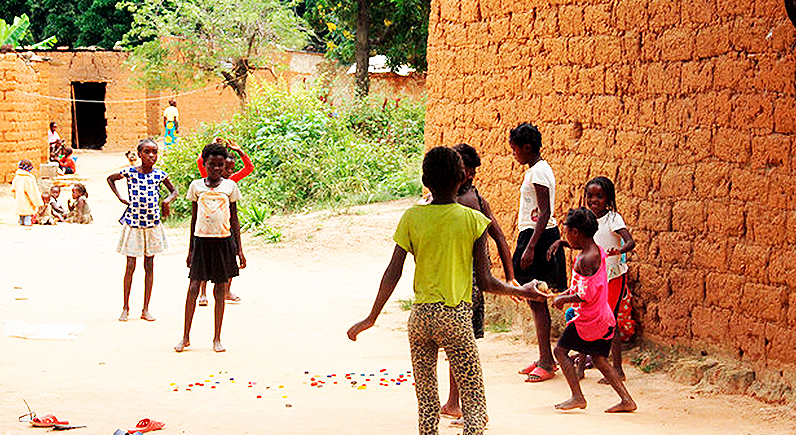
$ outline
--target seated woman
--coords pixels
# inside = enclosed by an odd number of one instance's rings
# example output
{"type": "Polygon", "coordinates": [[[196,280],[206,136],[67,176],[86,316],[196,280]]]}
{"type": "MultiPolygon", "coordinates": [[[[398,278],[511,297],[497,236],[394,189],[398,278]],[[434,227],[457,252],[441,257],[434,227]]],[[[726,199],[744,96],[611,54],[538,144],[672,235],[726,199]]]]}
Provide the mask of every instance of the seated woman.
{"type": "Polygon", "coordinates": [[[72,186],[72,199],[68,201],[68,207],[69,209],[66,221],[70,223],[89,224],[93,222],[93,220],[89,206],[87,202],[88,193],[84,185],[79,183],[72,186]]]}

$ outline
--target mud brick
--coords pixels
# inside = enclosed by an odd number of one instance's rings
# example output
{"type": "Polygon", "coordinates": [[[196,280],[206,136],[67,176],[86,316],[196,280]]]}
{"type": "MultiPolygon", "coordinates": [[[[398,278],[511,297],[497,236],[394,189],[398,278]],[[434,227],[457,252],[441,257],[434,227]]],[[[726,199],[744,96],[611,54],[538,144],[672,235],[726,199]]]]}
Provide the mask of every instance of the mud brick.
{"type": "Polygon", "coordinates": [[[646,264],[641,264],[638,266],[639,272],[639,281],[637,289],[651,296],[656,300],[661,300],[669,296],[670,292],[668,284],[668,276],[662,269],[646,264]]]}
{"type": "Polygon", "coordinates": [[[791,147],[791,141],[790,136],[779,134],[773,134],[765,136],[756,136],[752,138],[752,154],[751,161],[753,169],[769,169],[773,167],[788,166],[788,160],[791,147]]]}
{"type": "Polygon", "coordinates": [[[787,287],[778,287],[761,284],[751,283],[747,283],[743,289],[743,294],[738,307],[745,313],[749,313],[762,320],[766,320],[775,322],[783,320],[783,307],[788,301],[787,287]]]}
{"type": "Polygon", "coordinates": [[[727,53],[730,49],[730,28],[731,24],[717,22],[697,30],[695,40],[695,57],[700,58],[708,58],[727,53]]]}
{"type": "Polygon", "coordinates": [[[733,129],[725,128],[719,128],[714,136],[714,145],[713,154],[724,161],[740,163],[744,163],[749,160],[751,144],[751,135],[745,132],[733,129]]]}
{"type": "Polygon", "coordinates": [[[713,201],[708,203],[707,207],[707,228],[710,233],[735,237],[742,237],[745,233],[745,206],[741,203],[733,203],[726,201],[713,201]]]}
{"type": "Polygon", "coordinates": [[[693,57],[694,49],[694,30],[686,28],[670,28],[663,32],[658,41],[660,45],[661,56],[662,60],[669,61],[680,61],[689,60],[693,57]]]}
{"type": "Polygon", "coordinates": [[[647,72],[647,86],[648,92],[655,94],[680,94],[680,76],[681,72],[680,63],[670,63],[656,62],[649,64],[647,72]]]}
{"type": "Polygon", "coordinates": [[[682,24],[710,24],[716,21],[715,16],[716,6],[715,1],[709,0],[693,0],[682,2],[682,24]]]}
{"type": "Polygon", "coordinates": [[[682,67],[681,83],[683,92],[688,93],[704,92],[708,91],[712,88],[713,74],[713,63],[709,61],[694,61],[685,63],[682,67]]]}
{"type": "Polygon", "coordinates": [[[648,12],[646,0],[618,0],[614,6],[614,24],[618,30],[624,30],[643,31],[647,29],[648,23],[648,12]]]}
{"type": "Polygon", "coordinates": [[[661,179],[660,195],[665,198],[672,197],[686,197],[691,195],[694,189],[694,179],[695,165],[685,165],[681,166],[673,165],[668,165],[662,174],[661,179]]]}
{"type": "Polygon", "coordinates": [[[730,341],[735,348],[738,349],[742,360],[761,361],[765,359],[766,349],[765,324],[753,317],[735,313],[730,317],[730,341]]]}
{"type": "Polygon", "coordinates": [[[649,13],[649,24],[651,31],[668,28],[679,24],[681,9],[681,2],[676,0],[649,0],[647,8],[649,13]]]}
{"type": "MultiPolygon", "coordinates": [[[[787,61],[774,54],[769,54],[759,59],[757,63],[755,79],[755,88],[758,89],[784,93],[788,95],[793,95],[794,91],[794,82],[793,78],[796,74],[796,64],[787,61]]],[[[794,33],[791,29],[790,34],[794,33]]]]}
{"type": "Polygon", "coordinates": [[[709,273],[706,277],[705,300],[708,305],[721,308],[734,309],[739,306],[739,301],[741,297],[746,280],[745,276],[732,274],[718,273],[709,273]]]}
{"type": "Polygon", "coordinates": [[[658,308],[658,313],[662,328],[662,333],[670,337],[674,337],[684,339],[691,339],[691,311],[693,304],[687,301],[682,300],[675,295],[672,295],[659,303],[658,308]]]}
{"type": "Polygon", "coordinates": [[[793,345],[796,343],[796,331],[783,325],[773,324],[766,324],[766,340],[768,341],[767,352],[767,357],[771,360],[775,360],[785,362],[793,362],[796,358],[796,346],[793,345]]]}
{"type": "Polygon", "coordinates": [[[535,23],[534,24],[535,35],[552,37],[553,36],[558,36],[558,17],[556,8],[541,8],[537,10],[535,23]]]}
{"type": "Polygon", "coordinates": [[[796,326],[796,293],[790,293],[789,297],[789,301],[787,315],[787,322],[789,326],[796,326]]]}
{"type": "Polygon", "coordinates": [[[670,272],[669,279],[671,295],[675,298],[680,299],[692,305],[697,305],[702,303],[705,298],[705,272],[697,270],[690,269],[673,268],[670,272]]]}
{"type": "Polygon", "coordinates": [[[666,263],[685,265],[689,263],[692,249],[692,243],[688,235],[680,232],[662,232],[657,235],[658,254],[661,260],[666,263]]]}
{"type": "Polygon", "coordinates": [[[694,178],[695,189],[698,196],[702,198],[718,197],[723,198],[728,195],[730,188],[730,178],[732,166],[723,162],[706,162],[704,163],[697,163],[694,178]]]}
{"type": "Polygon", "coordinates": [[[530,74],[529,83],[529,88],[532,93],[537,94],[547,94],[553,92],[553,74],[552,70],[541,70],[533,69],[530,74]]]}
{"type": "Polygon", "coordinates": [[[581,6],[569,5],[564,5],[559,8],[559,32],[561,36],[575,36],[584,34],[584,28],[583,9],[581,6]]]}
{"type": "Polygon", "coordinates": [[[610,65],[622,62],[623,57],[622,52],[622,38],[618,36],[602,35],[594,38],[595,47],[594,56],[594,62],[599,65],[610,65]]]}
{"type": "Polygon", "coordinates": [[[775,131],[779,133],[796,133],[796,100],[792,97],[779,97],[774,103],[774,115],[775,131]]]}
{"type": "Polygon", "coordinates": [[[694,338],[711,341],[711,342],[725,344],[729,336],[731,314],[726,310],[696,306],[692,311],[691,315],[692,319],[692,331],[694,338]]]}
{"type": "Polygon", "coordinates": [[[677,161],[679,164],[683,164],[701,161],[707,158],[711,153],[712,131],[708,129],[697,129],[683,133],[683,140],[678,144],[677,161]]]}
{"type": "Polygon", "coordinates": [[[711,236],[704,238],[697,238],[693,244],[693,263],[698,266],[718,271],[723,271],[727,269],[727,239],[711,236]]]}
{"type": "Polygon", "coordinates": [[[771,29],[770,24],[765,20],[746,16],[746,14],[742,14],[733,21],[730,34],[730,40],[733,47],[742,52],[753,53],[763,52],[766,48],[768,39],[767,35],[771,29]]]}
{"type": "Polygon", "coordinates": [[[786,233],[787,229],[786,224],[788,215],[787,211],[770,207],[766,205],[761,205],[749,204],[747,212],[747,226],[748,234],[756,243],[776,245],[782,245],[788,242],[786,233]]]}
{"type": "Polygon", "coordinates": [[[731,176],[731,183],[730,198],[747,202],[756,201],[765,202],[769,189],[769,182],[768,177],[764,171],[755,171],[743,169],[733,169],[731,176]]]}
{"type": "Polygon", "coordinates": [[[773,131],[773,105],[771,99],[759,94],[743,94],[733,100],[733,108],[732,123],[744,130],[751,129],[759,129],[768,132],[773,131]]]}
{"type": "Polygon", "coordinates": [[[674,204],[672,211],[672,224],[673,230],[683,232],[689,234],[693,234],[704,233],[706,226],[706,211],[707,207],[705,201],[680,201],[674,204]]]}
{"type": "Polygon", "coordinates": [[[590,66],[594,64],[596,45],[595,39],[590,37],[574,37],[570,38],[567,38],[566,44],[568,49],[567,58],[572,63],[585,66],[590,66]]]}
{"type": "Polygon", "coordinates": [[[750,73],[753,74],[753,69],[751,61],[744,57],[740,57],[736,55],[726,55],[720,57],[715,60],[714,77],[714,88],[718,90],[727,89],[744,92],[749,88],[750,80],[748,80],[750,73]]]}
{"type": "Polygon", "coordinates": [[[696,117],[696,99],[688,97],[682,97],[680,98],[673,98],[668,101],[666,105],[664,126],[666,130],[673,132],[677,132],[683,129],[691,128],[695,126],[693,121],[696,117]]]}
{"type": "Polygon", "coordinates": [[[768,205],[774,208],[786,209],[796,203],[796,183],[792,182],[793,178],[785,168],[775,168],[768,174],[770,179],[768,196],[768,205]]]}
{"type": "Polygon", "coordinates": [[[739,243],[733,247],[730,257],[730,271],[737,274],[757,279],[765,283],[768,272],[768,261],[771,248],[766,245],[754,245],[746,243],[739,243]]]}

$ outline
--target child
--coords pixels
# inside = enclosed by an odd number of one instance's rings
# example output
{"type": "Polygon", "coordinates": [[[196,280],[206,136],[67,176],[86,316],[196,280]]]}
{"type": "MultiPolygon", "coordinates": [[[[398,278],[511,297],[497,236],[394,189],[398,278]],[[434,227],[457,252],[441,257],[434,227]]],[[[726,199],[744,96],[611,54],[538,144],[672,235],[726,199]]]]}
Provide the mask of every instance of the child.
{"type": "Polygon", "coordinates": [[[72,186],[72,200],[68,200],[68,213],[65,220],[70,223],[89,224],[93,222],[93,218],[87,200],[88,195],[85,185],[78,183],[72,186]]]}
{"type": "Polygon", "coordinates": [[[359,333],[372,327],[400,279],[407,252],[412,252],[416,263],[414,281],[415,302],[408,323],[409,338],[418,405],[419,434],[437,434],[440,408],[436,374],[438,351],[440,347],[445,349],[460,390],[463,414],[465,420],[464,435],[482,434],[486,420],[486,406],[481,368],[473,331],[471,301],[473,262],[475,267],[478,285],[483,291],[542,300],[546,297],[535,289],[536,280],[521,288],[501,283],[491,275],[484,234],[490,222],[483,214],[457,203],[457,192],[464,179],[462,162],[458,153],[446,147],[436,147],[427,152],[423,162],[423,184],[432,192],[433,198],[430,204],[413,206],[404,213],[394,235],[396,243],[392,258],[382,278],[378,293],[369,316],[351,327],[347,332],[349,339],[355,341],[359,333]]]}
{"type": "Polygon", "coordinates": [[[586,407],[587,403],[580,388],[579,380],[574,366],[568,354],[571,349],[592,356],[593,363],[621,398],[621,402],[606,410],[606,412],[631,412],[636,409],[636,405],[616,372],[607,359],[616,327],[614,316],[608,304],[606,252],[596,244],[593,238],[598,229],[598,224],[595,216],[588,208],[570,209],[564,223],[564,236],[567,243],[572,249],[581,250],[581,254],[576,257],[573,267],[571,286],[566,293],[556,296],[551,305],[560,309],[567,303],[581,303],[580,307],[576,316],[567,325],[555,348],[555,355],[573,395],[569,400],[555,405],[556,409],[566,410],[586,407]]]}
{"type": "MultiPolygon", "coordinates": [[[[562,251],[548,260],[546,254],[549,247],[561,237],[551,210],[555,203],[555,179],[551,166],[540,156],[541,142],[541,135],[536,127],[528,123],[522,123],[510,131],[509,142],[516,161],[522,165],[528,164],[520,190],[520,204],[518,216],[518,241],[513,257],[513,264],[516,278],[519,283],[526,283],[534,279],[545,281],[552,290],[560,291],[566,288],[565,258],[562,251]]],[[[533,313],[539,351],[539,360],[518,372],[527,375],[526,382],[541,382],[552,378],[556,369],[550,345],[551,318],[547,302],[528,301],[533,313]]]]}
{"type": "Polygon", "coordinates": [[[169,205],[175,199],[177,192],[165,172],[154,167],[158,156],[158,146],[153,140],[146,139],[139,142],[137,150],[141,163],[139,167],[129,166],[107,177],[107,181],[112,191],[122,203],[128,205],[119,221],[124,225],[116,251],[127,257],[126,268],[123,283],[123,293],[124,303],[120,321],[127,321],[129,313],[129,300],[136,263],[136,257],[144,257],[145,280],[144,301],[141,318],[148,321],[156,320],[148,311],[153,284],[154,255],[163,252],[167,246],[166,238],[161,221],[161,211],[158,206],[160,183],[164,185],[170,193],[162,202],[162,217],[168,217],[170,209],[169,205]],[[123,199],[118,192],[115,182],[126,177],[128,188],[128,199],[123,199]]]}
{"type": "MultiPolygon", "coordinates": [[[[635,241],[626,226],[621,215],[617,211],[615,196],[615,187],[611,180],[603,176],[599,176],[587,182],[584,192],[584,201],[586,205],[597,217],[598,229],[594,237],[595,242],[606,252],[607,257],[606,261],[608,277],[608,303],[618,324],[618,316],[620,303],[627,293],[626,274],[628,269],[625,254],[633,250],[635,246],[635,241]]],[[[610,354],[613,366],[621,379],[626,380],[622,367],[621,338],[619,333],[615,333],[612,342],[610,354]]],[[[560,240],[551,247],[549,254],[555,251],[560,245],[567,246],[566,241],[560,240]]],[[[598,383],[607,384],[607,380],[603,377],[598,383]]],[[[582,379],[582,367],[579,374],[582,379]]]]}
{"type": "MultiPolygon", "coordinates": [[[[512,265],[510,249],[501,228],[493,215],[488,202],[479,193],[472,183],[476,173],[476,168],[481,165],[480,157],[477,152],[472,146],[463,143],[452,147],[461,156],[465,171],[465,179],[457,193],[457,202],[461,204],[484,214],[491,222],[487,230],[490,237],[495,241],[504,271],[506,282],[514,282],[514,273],[512,265]]],[[[478,287],[473,273],[472,304],[473,315],[472,324],[476,340],[484,337],[484,321],[485,311],[483,294],[478,287]]],[[[458,388],[452,370],[450,370],[450,387],[448,401],[441,408],[441,415],[456,418],[451,424],[455,426],[463,425],[458,388]]]]}
{"type": "Polygon", "coordinates": [[[60,187],[54,184],[50,189],[50,198],[49,202],[51,206],[52,212],[57,221],[66,221],[66,211],[63,207],[58,201],[61,191],[60,187]]]}
{"type": "Polygon", "coordinates": [[[76,170],[76,165],[74,160],[72,157],[73,151],[71,147],[66,147],[64,150],[64,154],[58,161],[60,171],[61,169],[66,175],[75,174],[76,170]]]}
{"type": "Polygon", "coordinates": [[[43,202],[42,206],[38,208],[36,215],[34,216],[36,224],[43,225],[56,225],[56,220],[54,216],[50,200],[50,196],[49,192],[44,192],[40,195],[43,202]]]}
{"type": "Polygon", "coordinates": [[[30,172],[34,169],[31,160],[24,159],[19,162],[18,168],[12,181],[12,187],[11,191],[16,201],[16,209],[20,225],[27,226],[32,226],[32,217],[43,204],[40,192],[38,188],[35,176],[30,172]]]}
{"type": "Polygon", "coordinates": [[[57,162],[59,157],[63,150],[63,143],[57,131],[57,123],[53,121],[49,123],[48,137],[49,153],[49,161],[57,162]]]}
{"type": "Polygon", "coordinates": [[[241,198],[240,192],[236,183],[222,177],[228,155],[226,148],[219,143],[211,143],[204,148],[202,155],[208,177],[192,181],[186,196],[192,203],[191,234],[187,264],[190,269],[189,275],[190,281],[186,300],[183,338],[174,348],[176,352],[181,352],[190,345],[189,335],[201,281],[210,281],[214,282],[215,317],[213,346],[214,352],[225,352],[220,339],[225,303],[226,287],[230,279],[239,274],[239,268],[246,268],[246,261],[242,248],[237,210],[237,203],[241,198]],[[235,261],[237,255],[240,265],[235,261]]]}
{"type": "MultiPolygon", "coordinates": [[[[221,177],[229,179],[237,183],[245,177],[253,172],[254,168],[253,164],[247,154],[233,140],[216,137],[213,142],[225,145],[236,152],[240,157],[243,163],[243,169],[233,173],[235,166],[235,160],[233,155],[229,154],[225,164],[224,171],[221,177]]],[[[200,286],[200,294],[198,300],[198,306],[207,306],[206,287],[207,282],[203,281],[200,286]]],[[[238,296],[231,293],[231,280],[226,287],[227,292],[225,297],[226,301],[238,303],[242,299],[238,296]]],[[[197,164],[200,174],[203,178],[207,176],[207,172],[204,166],[204,162],[201,152],[197,159],[197,164]]]]}

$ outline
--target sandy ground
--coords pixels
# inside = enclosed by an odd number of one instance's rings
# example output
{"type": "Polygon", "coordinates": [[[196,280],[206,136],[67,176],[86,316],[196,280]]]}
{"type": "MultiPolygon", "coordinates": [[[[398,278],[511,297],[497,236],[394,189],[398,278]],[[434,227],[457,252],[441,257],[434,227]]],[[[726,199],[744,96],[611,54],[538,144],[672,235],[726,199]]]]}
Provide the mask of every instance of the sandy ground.
{"type": "MultiPolygon", "coordinates": [[[[247,237],[245,245],[249,264],[232,287],[243,299],[241,304],[227,306],[223,335],[226,354],[212,352],[212,307],[197,308],[191,348],[180,355],[171,349],[181,337],[184,297],[188,282],[185,264],[187,228],[168,229],[170,251],[155,258],[155,286],[150,309],[157,320],[151,323],[137,319],[142,301],[143,271],[140,265],[134,281],[130,322],[119,322],[124,259],[114,251],[119,229],[118,218],[123,208],[105,185],[105,176],[126,163],[121,153],[79,152],[78,168],[88,187],[95,224],[84,226],[65,224],[27,229],[17,226],[7,185],[0,187],[0,318],[36,324],[50,322],[80,324],[87,329],[71,341],[29,340],[0,335],[0,434],[19,434],[37,431],[16,420],[26,409],[23,399],[40,415],[51,413],[87,427],[73,433],[112,434],[116,428],[129,428],[144,416],[167,423],[166,432],[193,434],[416,434],[416,403],[411,383],[379,387],[380,370],[390,379],[411,369],[404,325],[409,312],[400,310],[397,300],[411,297],[411,264],[376,327],[362,334],[356,344],[346,339],[345,329],[368,313],[392,249],[391,232],[410,200],[282,219],[284,242],[271,246],[247,237]],[[352,388],[345,374],[369,385],[363,390],[352,388]],[[322,388],[310,386],[312,375],[325,382],[322,388]]],[[[769,406],[744,397],[698,395],[688,386],[667,381],[664,375],[646,375],[628,366],[628,387],[640,407],[634,415],[608,415],[601,412],[618,400],[611,389],[596,384],[597,372],[589,371],[583,385],[590,406],[584,411],[556,413],[551,406],[569,396],[562,376],[541,384],[526,384],[516,371],[535,356],[532,349],[506,334],[489,334],[480,344],[489,406],[490,434],[586,432],[596,434],[794,434],[796,427],[793,410],[780,406],[769,406]]],[[[461,433],[442,419],[441,434],[461,433]]],[[[441,374],[447,371],[446,363],[440,362],[441,374]]],[[[446,375],[439,382],[446,392],[446,375]]]]}

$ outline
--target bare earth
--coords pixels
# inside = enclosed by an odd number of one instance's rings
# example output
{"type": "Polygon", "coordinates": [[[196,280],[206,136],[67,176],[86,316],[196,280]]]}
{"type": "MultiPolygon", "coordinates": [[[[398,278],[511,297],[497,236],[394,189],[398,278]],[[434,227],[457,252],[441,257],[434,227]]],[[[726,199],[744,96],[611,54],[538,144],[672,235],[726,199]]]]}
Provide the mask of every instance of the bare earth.
{"type": "MultiPolygon", "coordinates": [[[[139,264],[133,288],[131,321],[119,323],[124,259],[114,251],[120,227],[117,220],[124,208],[107,189],[104,177],[127,162],[121,153],[78,152],[79,174],[86,179],[95,224],[84,226],[65,224],[27,229],[17,226],[8,184],[0,187],[0,319],[36,324],[49,322],[78,324],[87,327],[74,341],[28,340],[0,335],[0,435],[36,432],[16,418],[27,411],[23,399],[41,416],[50,413],[74,423],[89,426],[74,433],[111,435],[117,428],[131,428],[144,416],[167,423],[166,432],[194,434],[416,434],[416,404],[411,382],[379,387],[379,378],[392,379],[411,370],[405,326],[408,312],[400,310],[397,300],[411,298],[411,264],[376,327],[350,343],[344,331],[369,311],[382,273],[392,251],[391,233],[409,200],[350,209],[343,212],[321,212],[282,219],[284,241],[273,246],[245,237],[249,265],[234,282],[232,290],[244,299],[240,305],[228,305],[222,338],[228,352],[219,355],[212,351],[212,306],[197,308],[191,347],[180,355],[171,349],[181,338],[184,298],[188,283],[186,264],[187,228],[168,229],[170,251],[155,258],[155,286],[150,309],[158,321],[150,323],[138,319],[143,290],[143,267],[139,264]],[[344,374],[353,372],[356,385],[367,384],[365,389],[354,388],[344,374]],[[325,383],[314,387],[312,377],[325,383]]],[[[505,334],[490,334],[479,342],[487,389],[491,434],[549,433],[636,434],[793,434],[796,430],[794,411],[784,406],[770,406],[745,397],[700,395],[689,387],[668,381],[664,375],[646,375],[628,366],[628,388],[640,407],[633,415],[608,415],[601,412],[618,401],[612,389],[596,384],[597,372],[589,371],[583,385],[589,405],[585,411],[557,412],[551,406],[569,396],[563,376],[541,384],[526,384],[516,371],[535,357],[533,349],[505,334]]],[[[441,389],[447,393],[447,365],[440,356],[441,389]]],[[[461,433],[442,419],[441,434],[461,433]]],[[[66,188],[60,200],[64,205],[71,192],[66,188]]]]}

